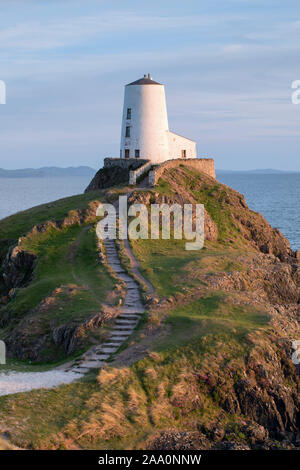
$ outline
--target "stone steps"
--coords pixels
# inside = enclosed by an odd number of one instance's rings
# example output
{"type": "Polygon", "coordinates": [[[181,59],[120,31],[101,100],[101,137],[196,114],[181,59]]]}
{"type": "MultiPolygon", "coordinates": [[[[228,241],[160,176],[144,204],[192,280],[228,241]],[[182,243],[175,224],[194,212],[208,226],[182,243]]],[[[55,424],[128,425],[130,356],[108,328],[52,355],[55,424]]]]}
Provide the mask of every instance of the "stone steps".
{"type": "Polygon", "coordinates": [[[104,367],[110,356],[116,352],[132,334],[139,322],[145,309],[141,301],[138,283],[124,270],[120,261],[114,240],[104,240],[105,253],[107,262],[111,267],[115,273],[117,277],[125,283],[127,292],[124,303],[120,310],[120,314],[115,320],[108,337],[105,342],[92,348],[81,357],[80,361],[76,363],[68,369],[80,375],[87,373],[91,369],[104,367]]]}

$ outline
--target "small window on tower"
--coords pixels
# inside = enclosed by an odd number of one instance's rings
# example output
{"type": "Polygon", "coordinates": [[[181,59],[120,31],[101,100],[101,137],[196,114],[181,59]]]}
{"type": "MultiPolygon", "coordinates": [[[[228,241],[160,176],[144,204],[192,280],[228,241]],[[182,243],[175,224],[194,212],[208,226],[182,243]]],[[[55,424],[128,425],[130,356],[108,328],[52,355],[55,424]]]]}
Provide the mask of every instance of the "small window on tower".
{"type": "Polygon", "coordinates": [[[125,158],[130,158],[130,149],[125,149],[125,158]]]}
{"type": "Polygon", "coordinates": [[[182,150],[181,152],[181,156],[182,158],[186,158],[186,150],[182,150]]]}
{"type": "Polygon", "coordinates": [[[135,151],[135,158],[140,158],[140,151],[141,150],[137,149],[135,151]]]}
{"type": "Polygon", "coordinates": [[[126,130],[125,137],[128,138],[130,137],[130,126],[126,126],[126,130]]]}
{"type": "Polygon", "coordinates": [[[127,119],[130,120],[131,118],[131,108],[127,108],[127,119]]]}

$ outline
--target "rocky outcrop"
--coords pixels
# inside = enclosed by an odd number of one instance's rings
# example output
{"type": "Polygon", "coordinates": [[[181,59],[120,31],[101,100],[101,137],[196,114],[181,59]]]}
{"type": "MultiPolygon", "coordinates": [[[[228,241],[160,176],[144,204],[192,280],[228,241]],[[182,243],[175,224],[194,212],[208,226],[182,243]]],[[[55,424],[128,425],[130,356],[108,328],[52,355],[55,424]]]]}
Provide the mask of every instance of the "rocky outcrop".
{"type": "Polygon", "coordinates": [[[20,246],[16,246],[11,248],[8,253],[2,267],[2,275],[4,283],[6,287],[7,292],[9,292],[13,289],[24,287],[29,283],[33,275],[33,271],[36,259],[36,256],[23,250],[20,246]]]}
{"type": "Polygon", "coordinates": [[[59,325],[53,324],[49,332],[39,335],[28,335],[28,329],[32,324],[32,330],[37,326],[31,322],[38,323],[39,320],[34,320],[34,317],[26,319],[16,328],[9,334],[5,340],[9,357],[13,357],[22,360],[29,360],[33,362],[48,361],[55,359],[60,351],[66,356],[70,356],[84,346],[88,334],[99,329],[117,315],[116,309],[111,308],[103,311],[92,316],[87,320],[81,323],[77,322],[71,322],[59,325]]]}
{"type": "Polygon", "coordinates": [[[63,349],[66,355],[70,355],[83,346],[85,338],[88,332],[94,331],[102,327],[106,323],[111,320],[118,314],[111,309],[110,313],[104,312],[94,315],[82,324],[78,325],[71,324],[61,325],[55,328],[52,333],[52,337],[54,342],[56,346],[63,349]]]}
{"type": "Polygon", "coordinates": [[[94,177],[89,185],[86,189],[85,192],[108,188],[122,184],[129,184],[129,176],[131,170],[135,171],[136,170],[147,163],[149,163],[149,160],[141,159],[131,159],[109,158],[104,158],[104,167],[99,170],[94,177]]]}
{"type": "Polygon", "coordinates": [[[240,269],[227,272],[217,272],[205,274],[196,268],[193,273],[193,279],[198,278],[211,289],[220,290],[227,292],[234,291],[251,293],[255,294],[256,298],[260,298],[265,302],[278,305],[297,305],[300,301],[300,285],[299,270],[287,262],[281,262],[278,258],[273,255],[265,255],[254,252],[247,255],[242,254],[236,257],[236,261],[240,269]]]}
{"type": "Polygon", "coordinates": [[[101,189],[105,189],[116,185],[123,184],[128,184],[129,178],[129,168],[123,168],[116,166],[108,168],[103,168],[98,171],[86,189],[85,193],[96,190],[101,189]]]}

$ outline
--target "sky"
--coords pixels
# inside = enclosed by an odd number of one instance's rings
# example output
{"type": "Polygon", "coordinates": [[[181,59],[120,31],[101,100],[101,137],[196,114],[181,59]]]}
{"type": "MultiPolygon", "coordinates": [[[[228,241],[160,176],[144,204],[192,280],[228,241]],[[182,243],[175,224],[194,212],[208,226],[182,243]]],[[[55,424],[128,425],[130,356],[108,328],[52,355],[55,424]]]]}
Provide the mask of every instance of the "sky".
{"type": "Polygon", "coordinates": [[[150,72],[153,79],[165,84],[166,90],[170,130],[197,141],[198,156],[214,158],[218,169],[235,169],[274,168],[300,171],[300,105],[291,104],[292,82],[300,79],[300,0],[170,0],[145,2],[133,0],[59,0],[0,0],[0,80],[5,81],[7,89],[7,103],[0,106],[0,167],[9,169],[29,167],[86,165],[99,169],[105,156],[119,157],[121,119],[124,85],[137,79],[150,72]]]}

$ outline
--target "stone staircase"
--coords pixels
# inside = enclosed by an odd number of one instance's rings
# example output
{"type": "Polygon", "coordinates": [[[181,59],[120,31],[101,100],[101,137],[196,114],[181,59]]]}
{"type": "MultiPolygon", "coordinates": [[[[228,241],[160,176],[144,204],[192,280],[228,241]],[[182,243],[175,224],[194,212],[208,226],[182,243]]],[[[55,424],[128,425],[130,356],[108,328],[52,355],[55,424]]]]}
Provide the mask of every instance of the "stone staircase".
{"type": "Polygon", "coordinates": [[[81,358],[79,362],[71,366],[68,370],[80,374],[84,374],[92,369],[104,367],[106,362],[124,343],[131,335],[138,324],[145,310],[144,306],[141,299],[138,283],[124,270],[121,264],[116,247],[115,240],[108,240],[103,240],[105,248],[107,262],[115,273],[118,279],[124,281],[126,288],[126,295],[124,303],[120,310],[120,314],[115,320],[107,340],[99,346],[95,346],[88,350],[81,358]]]}

